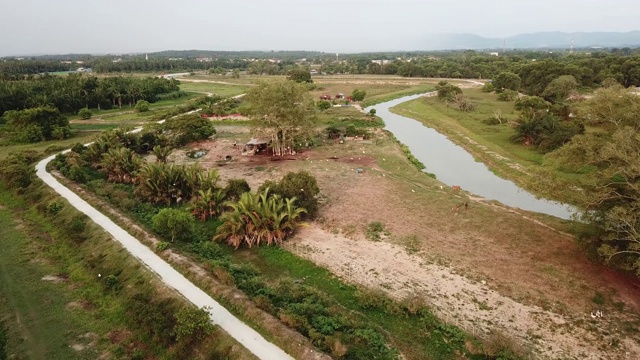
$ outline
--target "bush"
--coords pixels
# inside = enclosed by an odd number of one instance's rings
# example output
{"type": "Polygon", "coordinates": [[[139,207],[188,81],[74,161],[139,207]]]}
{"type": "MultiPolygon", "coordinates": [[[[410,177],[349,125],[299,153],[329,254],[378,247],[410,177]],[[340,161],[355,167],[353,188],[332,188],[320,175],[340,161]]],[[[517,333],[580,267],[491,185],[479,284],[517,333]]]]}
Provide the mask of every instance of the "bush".
{"type": "Polygon", "coordinates": [[[486,82],[481,89],[482,92],[489,93],[495,91],[495,88],[492,82],[486,82]]]}
{"type": "Polygon", "coordinates": [[[516,91],[510,90],[507,89],[502,92],[498,94],[497,99],[500,101],[511,101],[515,100],[518,96],[518,94],[516,91]]]}
{"type": "Polygon", "coordinates": [[[52,201],[48,203],[46,209],[47,213],[54,215],[58,213],[62,210],[63,206],[64,205],[60,202],[56,201],[52,201]]]}
{"type": "Polygon", "coordinates": [[[440,81],[436,87],[437,95],[440,100],[452,100],[455,95],[462,94],[462,89],[457,86],[449,84],[447,81],[440,81]]]}
{"type": "Polygon", "coordinates": [[[354,89],[351,96],[354,101],[363,101],[366,95],[366,91],[364,90],[354,89]]]}
{"type": "Polygon", "coordinates": [[[169,243],[167,242],[158,242],[156,245],[156,250],[159,252],[161,252],[165,250],[169,247],[169,243]]]}
{"type": "Polygon", "coordinates": [[[142,113],[142,112],[146,112],[150,110],[150,104],[148,101],[144,100],[138,100],[134,108],[136,111],[142,113]]]}
{"type": "Polygon", "coordinates": [[[321,111],[327,110],[328,109],[332,107],[331,103],[329,101],[325,100],[321,100],[317,102],[317,108],[321,111]]]}
{"type": "Polygon", "coordinates": [[[368,224],[367,226],[365,235],[367,239],[374,241],[381,241],[383,234],[385,237],[390,235],[389,231],[385,227],[383,223],[375,221],[368,224]]]}
{"type": "Polygon", "coordinates": [[[157,232],[166,236],[170,236],[170,241],[179,240],[187,241],[191,239],[195,230],[195,220],[191,214],[183,210],[168,208],[162,209],[162,210],[152,218],[153,227],[157,232]]]}
{"type": "Polygon", "coordinates": [[[213,332],[214,327],[210,320],[209,314],[206,309],[197,309],[191,306],[185,306],[178,310],[179,311],[175,314],[176,324],[173,331],[178,342],[184,341],[187,343],[191,343],[197,340],[201,340],[213,332]]]}
{"type": "Polygon", "coordinates": [[[251,188],[245,179],[229,179],[227,185],[225,188],[225,200],[232,201],[237,201],[243,193],[250,192],[251,188]]]}
{"type": "Polygon", "coordinates": [[[318,203],[317,196],[320,191],[315,178],[311,174],[306,171],[301,171],[296,173],[292,172],[288,173],[278,182],[266,182],[262,184],[258,190],[258,193],[262,193],[269,186],[271,194],[277,194],[285,198],[297,197],[296,206],[306,209],[307,213],[302,216],[312,218],[317,214],[318,208],[318,203]]]}
{"type": "Polygon", "coordinates": [[[79,233],[83,232],[86,227],[86,221],[84,216],[75,216],[71,222],[70,227],[71,231],[75,233],[79,233]]]}
{"type": "Polygon", "coordinates": [[[87,108],[83,108],[78,111],[78,116],[79,114],[80,118],[86,120],[86,119],[90,119],[92,116],[92,112],[87,108]]]}

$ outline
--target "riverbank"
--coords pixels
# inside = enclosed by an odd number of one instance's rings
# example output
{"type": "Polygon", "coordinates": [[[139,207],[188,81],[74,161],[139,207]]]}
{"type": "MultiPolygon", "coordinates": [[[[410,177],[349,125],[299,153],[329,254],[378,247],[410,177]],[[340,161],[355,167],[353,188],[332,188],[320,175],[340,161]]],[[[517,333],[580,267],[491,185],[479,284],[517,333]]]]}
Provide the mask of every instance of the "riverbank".
{"type": "Polygon", "coordinates": [[[569,204],[574,203],[572,193],[566,189],[560,191],[544,179],[550,176],[570,179],[576,175],[543,166],[544,154],[537,151],[512,142],[509,138],[516,133],[507,123],[517,117],[513,102],[497,101],[495,94],[482,92],[478,89],[465,89],[464,93],[476,106],[476,110],[469,112],[460,112],[445,105],[436,98],[416,99],[396,105],[390,110],[395,114],[414,119],[444,135],[452,142],[462,147],[476,159],[482,162],[493,172],[499,176],[514,182],[520,187],[538,196],[569,204]],[[496,125],[486,125],[482,121],[499,115],[503,123],[496,125]]]}

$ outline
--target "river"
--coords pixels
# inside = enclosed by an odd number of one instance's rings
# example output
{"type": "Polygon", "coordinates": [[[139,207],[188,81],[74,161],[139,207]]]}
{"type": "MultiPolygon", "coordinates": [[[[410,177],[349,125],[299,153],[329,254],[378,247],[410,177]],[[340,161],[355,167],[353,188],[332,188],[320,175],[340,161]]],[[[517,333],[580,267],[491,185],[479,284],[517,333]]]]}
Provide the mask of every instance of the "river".
{"type": "Polygon", "coordinates": [[[484,163],[476,161],[470,153],[460,146],[456,145],[445,136],[415,120],[391,112],[390,108],[404,102],[416,99],[425,94],[404,97],[369,107],[364,110],[376,109],[376,115],[383,119],[386,124],[385,128],[394,134],[397,139],[408,147],[416,158],[426,165],[425,171],[435,174],[438,180],[450,186],[459,186],[464,190],[487,199],[494,200],[511,207],[542,213],[565,219],[569,219],[577,210],[568,205],[553,201],[537,198],[532,194],[517,186],[514,182],[501,178],[490,171],[484,163]]]}

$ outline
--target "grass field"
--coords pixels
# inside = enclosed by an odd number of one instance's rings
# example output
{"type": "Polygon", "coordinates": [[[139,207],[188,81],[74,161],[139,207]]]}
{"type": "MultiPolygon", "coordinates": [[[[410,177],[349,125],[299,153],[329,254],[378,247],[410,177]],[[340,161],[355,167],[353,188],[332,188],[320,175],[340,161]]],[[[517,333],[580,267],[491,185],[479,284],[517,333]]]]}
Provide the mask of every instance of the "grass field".
{"type": "Polygon", "coordinates": [[[2,251],[0,251],[0,319],[7,330],[7,358],[44,359],[53,359],[98,358],[98,353],[94,347],[80,356],[78,352],[70,347],[83,334],[99,331],[104,325],[102,321],[77,311],[70,311],[67,305],[76,299],[76,291],[72,290],[66,280],[56,280],[62,269],[55,264],[44,259],[42,252],[48,251],[41,248],[44,244],[47,234],[33,224],[26,225],[15,213],[14,207],[20,203],[4,190],[0,194],[0,213],[0,238],[2,238],[2,251]],[[48,276],[53,280],[42,280],[48,276]]]}
{"type": "Polygon", "coordinates": [[[86,129],[90,131],[84,131],[80,132],[68,139],[62,141],[58,140],[47,141],[38,143],[24,144],[18,144],[12,143],[7,140],[0,139],[0,160],[4,159],[8,155],[13,152],[32,151],[42,152],[50,154],[66,149],[77,143],[86,143],[91,141],[94,137],[100,133],[100,131],[93,131],[86,129]]]}

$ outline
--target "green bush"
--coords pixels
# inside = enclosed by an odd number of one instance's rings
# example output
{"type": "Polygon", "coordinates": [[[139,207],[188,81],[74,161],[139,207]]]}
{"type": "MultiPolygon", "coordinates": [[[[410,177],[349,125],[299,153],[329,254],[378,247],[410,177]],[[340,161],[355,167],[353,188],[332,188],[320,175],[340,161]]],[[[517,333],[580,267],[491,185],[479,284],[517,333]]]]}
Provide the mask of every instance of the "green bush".
{"type": "Polygon", "coordinates": [[[91,118],[93,114],[92,113],[88,108],[83,108],[78,111],[78,114],[80,118],[85,120],[91,118]]]}
{"type": "Polygon", "coordinates": [[[52,201],[47,204],[46,211],[50,214],[54,215],[58,213],[62,210],[63,206],[63,205],[61,202],[57,201],[52,201]]]}
{"type": "Polygon", "coordinates": [[[317,102],[317,108],[321,111],[323,111],[331,108],[332,106],[330,102],[326,100],[321,100],[317,102]]]}
{"type": "Polygon", "coordinates": [[[198,340],[201,340],[213,332],[214,327],[210,320],[209,314],[206,309],[198,309],[191,306],[185,306],[178,310],[175,316],[176,323],[174,329],[174,334],[178,342],[192,343],[198,340]]]}
{"type": "Polygon", "coordinates": [[[165,250],[169,247],[169,242],[158,242],[156,245],[156,250],[159,252],[161,252],[165,250]]]}
{"type": "Polygon", "coordinates": [[[516,91],[510,90],[507,89],[502,92],[498,94],[497,99],[500,101],[512,101],[518,98],[518,94],[516,91]]]}
{"type": "Polygon", "coordinates": [[[481,89],[481,91],[486,93],[490,93],[496,90],[492,82],[486,82],[481,89]]]}
{"type": "Polygon", "coordinates": [[[237,201],[243,193],[250,192],[251,188],[245,179],[229,179],[226,186],[224,190],[225,194],[225,200],[230,201],[237,201]]]}
{"type": "Polygon", "coordinates": [[[296,173],[292,172],[288,173],[278,183],[270,181],[263,183],[258,190],[258,193],[262,193],[268,186],[271,194],[277,194],[285,198],[297,197],[296,206],[306,209],[307,213],[302,216],[312,218],[317,214],[318,208],[318,201],[317,197],[320,191],[315,178],[308,171],[301,171],[296,173]]]}
{"type": "Polygon", "coordinates": [[[144,100],[138,100],[134,108],[136,111],[142,113],[142,112],[146,112],[150,110],[150,104],[148,101],[144,100]]]}
{"type": "Polygon", "coordinates": [[[187,241],[191,239],[195,230],[195,221],[192,215],[184,210],[169,208],[165,208],[153,217],[152,220],[154,230],[168,238],[173,242],[175,240],[187,241]]]}
{"type": "Polygon", "coordinates": [[[354,101],[363,101],[366,95],[366,91],[364,90],[354,89],[351,96],[354,101]]]}

